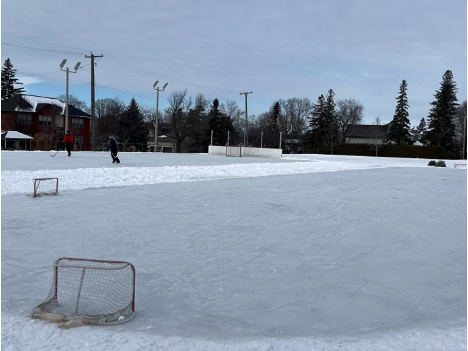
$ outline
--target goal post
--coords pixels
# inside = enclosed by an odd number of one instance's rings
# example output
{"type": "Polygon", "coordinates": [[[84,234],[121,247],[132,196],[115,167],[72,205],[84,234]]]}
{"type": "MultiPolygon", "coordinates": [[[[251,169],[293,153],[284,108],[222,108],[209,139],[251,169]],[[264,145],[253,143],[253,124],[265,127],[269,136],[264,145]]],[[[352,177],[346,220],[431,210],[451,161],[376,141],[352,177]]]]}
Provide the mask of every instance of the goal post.
{"type": "Polygon", "coordinates": [[[58,193],[58,185],[59,181],[57,177],[49,177],[45,178],[34,178],[33,180],[34,188],[33,197],[38,197],[44,195],[57,195],[58,193]],[[42,187],[40,190],[39,188],[42,183],[42,187]]]}
{"type": "Polygon", "coordinates": [[[131,263],[123,261],[113,261],[63,257],[56,260],[53,265],[53,275],[52,286],[46,300],[34,308],[31,316],[49,321],[63,322],[62,327],[87,324],[112,324],[125,322],[133,318],[135,314],[135,268],[131,263]]]}
{"type": "Polygon", "coordinates": [[[240,145],[236,146],[226,146],[226,157],[242,157],[242,146],[240,145]]]}

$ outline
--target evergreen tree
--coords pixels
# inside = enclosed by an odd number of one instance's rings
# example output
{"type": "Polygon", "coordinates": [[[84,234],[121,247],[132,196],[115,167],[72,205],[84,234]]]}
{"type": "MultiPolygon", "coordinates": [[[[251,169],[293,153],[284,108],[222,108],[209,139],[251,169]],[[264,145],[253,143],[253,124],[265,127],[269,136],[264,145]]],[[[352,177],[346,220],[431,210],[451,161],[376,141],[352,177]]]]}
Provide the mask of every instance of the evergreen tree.
{"type": "Polygon", "coordinates": [[[457,113],[458,104],[456,94],[457,88],[451,71],[447,70],[443,76],[440,89],[434,94],[435,100],[431,103],[432,107],[428,117],[429,124],[428,127],[428,131],[425,137],[426,141],[433,145],[441,146],[448,150],[453,150],[454,146],[455,127],[453,121],[457,113]]]}
{"type": "Polygon", "coordinates": [[[22,85],[15,76],[16,72],[16,69],[13,69],[13,66],[9,58],[7,58],[4,63],[1,73],[1,99],[3,100],[16,95],[25,93],[24,87],[15,88],[15,85],[22,85]]]}
{"type": "Polygon", "coordinates": [[[417,130],[421,133],[423,133],[427,128],[427,124],[424,118],[422,118],[419,125],[418,124],[417,130]]]}
{"type": "Polygon", "coordinates": [[[339,133],[337,119],[336,105],[334,100],[335,92],[330,88],[326,97],[325,111],[325,122],[324,139],[326,146],[330,148],[331,154],[333,154],[334,145],[338,144],[339,138],[339,133]]]}
{"type": "Polygon", "coordinates": [[[311,148],[315,149],[319,149],[323,145],[325,137],[324,138],[326,127],[326,103],[325,98],[322,93],[318,98],[317,103],[313,105],[311,115],[309,118],[309,129],[306,137],[307,143],[311,148]]]}
{"type": "Polygon", "coordinates": [[[388,139],[399,145],[400,144],[412,144],[412,140],[409,136],[410,123],[409,118],[408,107],[409,109],[407,94],[407,83],[404,79],[400,86],[399,96],[397,98],[397,104],[391,126],[389,131],[389,135],[388,139]]]}
{"type": "Polygon", "coordinates": [[[133,97],[132,99],[127,107],[120,117],[119,129],[118,138],[119,136],[119,141],[123,143],[125,149],[129,146],[134,145],[137,149],[141,151],[146,150],[146,145],[149,131],[139,107],[137,103],[133,97]]]}
{"type": "Polygon", "coordinates": [[[209,131],[206,131],[211,133],[211,130],[213,130],[213,141],[215,145],[226,145],[228,132],[234,132],[234,129],[231,118],[227,117],[225,114],[220,111],[219,107],[219,103],[218,99],[215,99],[211,107],[210,111],[208,115],[209,121],[209,131]]]}
{"type": "Polygon", "coordinates": [[[270,109],[270,110],[267,123],[268,127],[269,130],[273,132],[277,132],[279,129],[278,125],[279,119],[281,115],[281,107],[279,103],[280,102],[275,102],[270,109]]]}

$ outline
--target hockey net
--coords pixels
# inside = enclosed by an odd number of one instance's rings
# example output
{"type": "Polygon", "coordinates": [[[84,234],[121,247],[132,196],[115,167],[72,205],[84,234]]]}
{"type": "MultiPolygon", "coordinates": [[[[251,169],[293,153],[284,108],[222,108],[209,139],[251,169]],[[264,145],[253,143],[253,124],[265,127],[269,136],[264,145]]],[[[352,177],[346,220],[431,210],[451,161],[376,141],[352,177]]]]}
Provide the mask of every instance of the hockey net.
{"type": "Polygon", "coordinates": [[[59,181],[58,178],[54,177],[49,177],[47,178],[34,178],[33,180],[34,188],[33,197],[39,197],[45,195],[57,195],[58,193],[58,185],[59,181]]]}
{"type": "Polygon", "coordinates": [[[122,261],[110,261],[61,257],[53,263],[53,276],[52,287],[46,300],[34,308],[31,317],[54,322],[62,323],[59,327],[71,327],[76,325],[109,324],[126,322],[134,317],[135,311],[135,270],[133,264],[122,261]]]}
{"type": "Polygon", "coordinates": [[[238,146],[226,146],[226,157],[242,157],[242,146],[240,145],[238,146]]]}

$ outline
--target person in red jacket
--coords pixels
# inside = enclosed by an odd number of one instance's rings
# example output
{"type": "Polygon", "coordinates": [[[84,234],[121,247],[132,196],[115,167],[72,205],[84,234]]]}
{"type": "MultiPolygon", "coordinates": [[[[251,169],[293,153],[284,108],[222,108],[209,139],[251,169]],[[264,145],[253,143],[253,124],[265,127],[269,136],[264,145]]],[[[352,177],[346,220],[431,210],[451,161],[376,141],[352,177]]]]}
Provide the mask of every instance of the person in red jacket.
{"type": "Polygon", "coordinates": [[[67,129],[65,136],[64,134],[63,142],[68,153],[68,156],[71,156],[71,151],[73,147],[74,142],[74,138],[73,137],[67,129]]]}

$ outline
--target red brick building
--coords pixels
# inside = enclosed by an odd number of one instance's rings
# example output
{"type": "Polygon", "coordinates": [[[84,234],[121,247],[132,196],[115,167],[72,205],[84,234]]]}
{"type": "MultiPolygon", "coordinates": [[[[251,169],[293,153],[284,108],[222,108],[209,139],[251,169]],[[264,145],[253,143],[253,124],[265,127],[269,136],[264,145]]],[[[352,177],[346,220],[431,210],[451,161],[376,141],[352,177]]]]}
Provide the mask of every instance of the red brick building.
{"type": "MultiPolygon", "coordinates": [[[[32,150],[47,150],[56,149],[62,141],[65,130],[65,103],[58,99],[52,98],[20,94],[1,101],[1,131],[16,131],[30,136],[34,138],[31,147],[32,150]]],[[[90,128],[91,116],[85,112],[78,109],[69,104],[68,121],[68,129],[74,137],[75,141],[75,148],[79,150],[90,150],[90,128]]]]}

